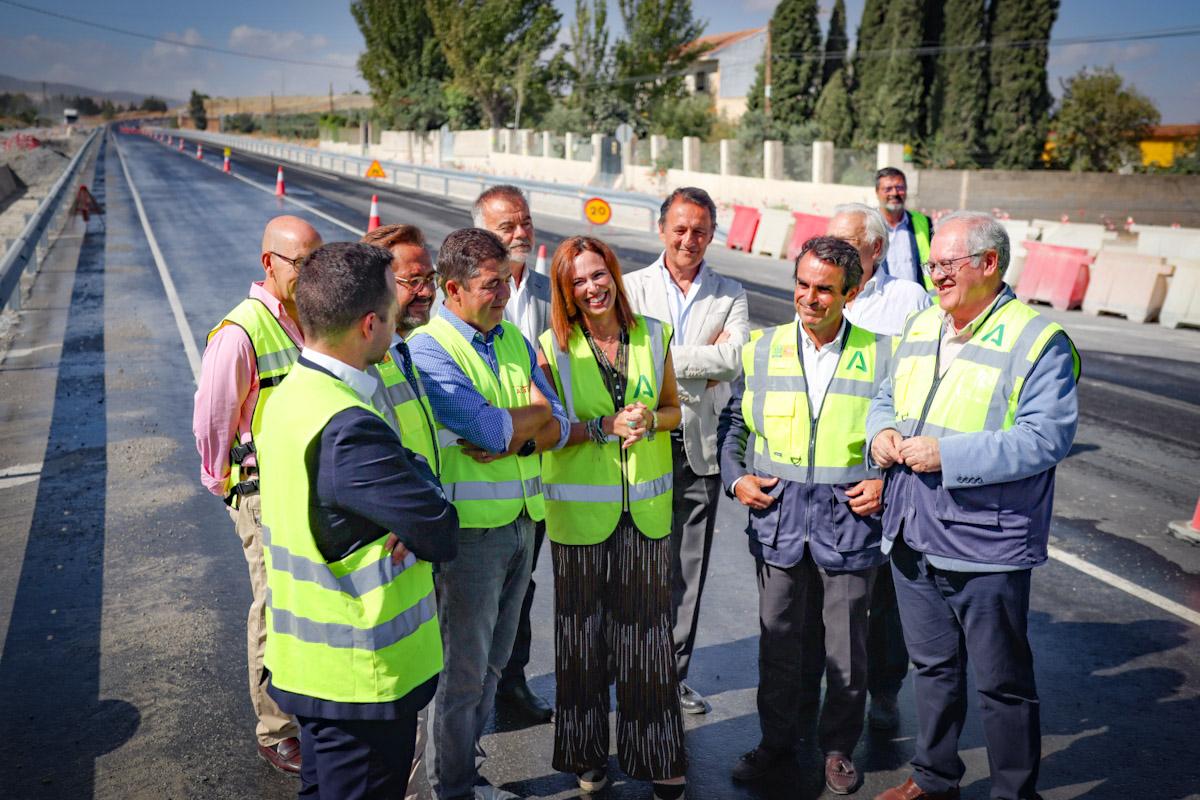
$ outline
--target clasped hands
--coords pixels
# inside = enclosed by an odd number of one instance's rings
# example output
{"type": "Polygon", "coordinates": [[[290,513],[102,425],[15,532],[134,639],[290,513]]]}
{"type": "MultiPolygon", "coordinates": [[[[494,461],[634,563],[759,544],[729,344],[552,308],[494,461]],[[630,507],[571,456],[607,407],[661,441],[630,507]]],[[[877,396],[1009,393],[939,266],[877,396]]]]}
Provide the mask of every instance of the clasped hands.
{"type": "Polygon", "coordinates": [[[640,401],[627,405],[611,417],[611,433],[622,440],[622,450],[627,449],[647,435],[653,422],[653,411],[640,401]]]}
{"type": "Polygon", "coordinates": [[[898,464],[902,464],[919,473],[937,472],[942,468],[939,443],[935,437],[919,436],[904,438],[897,430],[888,428],[876,435],[871,444],[871,454],[873,459],[880,467],[885,469],[898,464]]]}

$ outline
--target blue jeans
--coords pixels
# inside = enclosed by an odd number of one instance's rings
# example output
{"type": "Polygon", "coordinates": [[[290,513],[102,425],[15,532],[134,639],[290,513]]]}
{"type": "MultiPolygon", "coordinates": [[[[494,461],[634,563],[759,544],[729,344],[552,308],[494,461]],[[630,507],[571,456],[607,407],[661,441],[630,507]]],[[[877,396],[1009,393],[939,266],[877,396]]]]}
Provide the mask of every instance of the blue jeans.
{"type": "Polygon", "coordinates": [[[534,523],[524,514],[508,525],[487,529],[463,528],[459,533],[457,558],[441,565],[435,579],[445,664],[436,693],[436,708],[433,731],[438,796],[444,800],[471,796],[478,777],[477,756],[484,754],[478,743],[493,709],[498,681],[511,653],[532,565],[534,523]]]}

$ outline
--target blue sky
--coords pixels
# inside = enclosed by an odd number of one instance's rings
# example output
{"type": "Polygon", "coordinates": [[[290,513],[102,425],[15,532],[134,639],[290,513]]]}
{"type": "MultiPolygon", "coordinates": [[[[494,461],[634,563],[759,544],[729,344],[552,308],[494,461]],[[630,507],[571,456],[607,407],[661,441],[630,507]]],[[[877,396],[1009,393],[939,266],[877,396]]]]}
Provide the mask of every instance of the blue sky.
{"type": "MultiPolygon", "coordinates": [[[[214,95],[285,93],[325,94],[332,80],[336,92],[365,87],[353,68],[363,41],[345,3],[314,0],[184,3],[155,0],[109,0],[102,4],[73,0],[21,0],[26,4],[149,34],[237,50],[340,65],[339,69],[285,65],[213,54],[133,38],[35,14],[0,3],[0,72],[28,79],[62,81],[110,90],[123,89],[185,98],[193,87],[214,95]]],[[[1059,95],[1059,80],[1086,66],[1113,65],[1131,83],[1158,103],[1164,122],[1200,122],[1200,37],[1054,46],[1050,58],[1051,89],[1059,95]]],[[[1200,4],[1192,0],[1062,0],[1052,38],[1132,33],[1200,25],[1200,4]]],[[[710,34],[765,24],[776,0],[695,0],[696,16],[707,20],[710,34]]],[[[852,38],[865,0],[846,0],[852,38]]],[[[574,0],[555,0],[567,23],[573,14],[574,0]]],[[[610,0],[613,27],[618,26],[615,0],[610,0]]],[[[823,0],[823,21],[833,0],[823,0]]]]}

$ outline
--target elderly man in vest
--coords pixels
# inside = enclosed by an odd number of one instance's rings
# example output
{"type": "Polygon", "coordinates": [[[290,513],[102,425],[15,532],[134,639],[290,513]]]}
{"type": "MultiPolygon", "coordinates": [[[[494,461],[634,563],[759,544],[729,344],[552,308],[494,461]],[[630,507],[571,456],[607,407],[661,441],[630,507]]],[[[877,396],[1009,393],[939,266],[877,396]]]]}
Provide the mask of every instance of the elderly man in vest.
{"type": "Polygon", "coordinates": [[[868,612],[871,588],[878,567],[886,560],[880,550],[882,480],[865,462],[865,425],[869,404],[886,372],[891,350],[890,339],[850,324],[843,316],[843,306],[857,294],[862,272],[857,251],[851,244],[831,237],[816,237],[806,242],[796,262],[794,299],[799,321],[753,332],[743,351],[743,369],[720,421],[721,477],[730,494],[748,508],[750,549],[756,560],[760,626],[758,707],[762,737],[758,747],[742,756],[733,771],[734,780],[753,781],[792,761],[806,705],[819,695],[820,672],[805,668],[805,653],[825,649],[827,686],[818,726],[818,743],[824,754],[826,786],[832,792],[845,795],[858,789],[862,779],[850,757],[862,731],[866,697],[868,612]]]}
{"type": "MultiPolygon", "coordinates": [[[[473,225],[493,232],[506,247],[512,279],[510,298],[504,309],[504,319],[514,324],[528,341],[536,345],[541,335],[549,326],[550,304],[550,282],[548,276],[537,273],[529,262],[536,246],[536,234],[527,198],[520,188],[506,184],[490,186],[478,196],[472,208],[473,225]]],[[[531,576],[524,600],[511,656],[502,673],[497,693],[497,698],[532,721],[549,722],[553,716],[553,708],[527,685],[525,673],[530,657],[532,638],[530,617],[536,586],[531,576]]],[[[533,566],[535,570],[545,536],[545,522],[540,521],[535,524],[533,566]]]]}
{"type": "Polygon", "coordinates": [[[418,712],[431,700],[443,663],[431,564],[455,557],[458,517],[425,462],[414,457],[370,403],[377,381],[364,370],[385,357],[396,325],[397,308],[388,251],[361,243],[335,243],[318,249],[304,265],[297,290],[297,307],[308,338],[300,357],[269,403],[259,439],[263,534],[268,587],[266,665],[271,698],[301,721],[303,757],[300,796],[363,800],[402,798],[408,781],[418,712]]]}
{"type": "Polygon", "coordinates": [[[227,314],[209,334],[194,402],[193,430],[201,460],[201,478],[207,490],[224,499],[235,524],[249,569],[252,599],[247,622],[247,655],[250,698],[257,720],[256,734],[260,756],[276,769],[293,774],[300,772],[301,758],[298,727],[292,717],[282,712],[268,695],[262,680],[263,651],[266,636],[264,612],[267,591],[262,545],[255,441],[269,397],[293,366],[304,343],[295,305],[296,282],[304,260],[323,243],[319,234],[309,223],[293,215],[273,218],[264,230],[260,259],[265,279],[251,284],[249,296],[227,314]]]}
{"type": "Polygon", "coordinates": [[[515,796],[490,785],[478,772],[477,756],[482,754],[480,739],[493,707],[500,675],[510,656],[531,569],[535,522],[544,519],[539,452],[562,445],[570,432],[567,416],[537,362],[532,348],[516,326],[502,318],[511,289],[507,247],[490,231],[471,228],[450,233],[438,253],[438,273],[445,299],[438,315],[412,337],[410,347],[436,418],[443,487],[456,507],[462,527],[457,558],[442,566],[437,578],[438,605],[446,651],[446,669],[438,690],[433,730],[438,795],[442,800],[510,798],[515,796]]]}
{"type": "Polygon", "coordinates": [[[966,670],[972,662],[991,772],[993,799],[1035,798],[1040,756],[1039,704],[1027,628],[1032,568],[1046,561],[1056,464],[1069,453],[1077,425],[1078,354],[1064,330],[1016,299],[1002,279],[1011,253],[1005,228],[986,214],[959,212],[940,220],[926,270],[937,287],[940,304],[911,318],[894,354],[892,368],[872,404],[868,427],[873,461],[888,471],[884,529],[907,647],[913,662],[918,728],[910,779],[878,796],[878,800],[957,799],[964,766],[956,751],[968,704],[966,670]]]}

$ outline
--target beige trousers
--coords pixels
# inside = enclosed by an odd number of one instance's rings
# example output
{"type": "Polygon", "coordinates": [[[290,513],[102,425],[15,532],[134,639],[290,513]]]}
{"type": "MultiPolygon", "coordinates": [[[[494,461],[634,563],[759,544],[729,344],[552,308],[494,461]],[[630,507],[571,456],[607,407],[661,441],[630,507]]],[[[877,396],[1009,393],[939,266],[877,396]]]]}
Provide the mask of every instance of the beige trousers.
{"type": "Polygon", "coordinates": [[[261,533],[261,505],[259,495],[255,494],[241,499],[238,509],[229,509],[241,541],[248,567],[253,598],[247,621],[247,660],[250,697],[257,720],[256,734],[259,744],[270,747],[287,738],[300,737],[299,729],[294,719],[283,713],[266,691],[267,684],[263,679],[263,658],[266,638],[265,611],[267,584],[261,533]]]}

